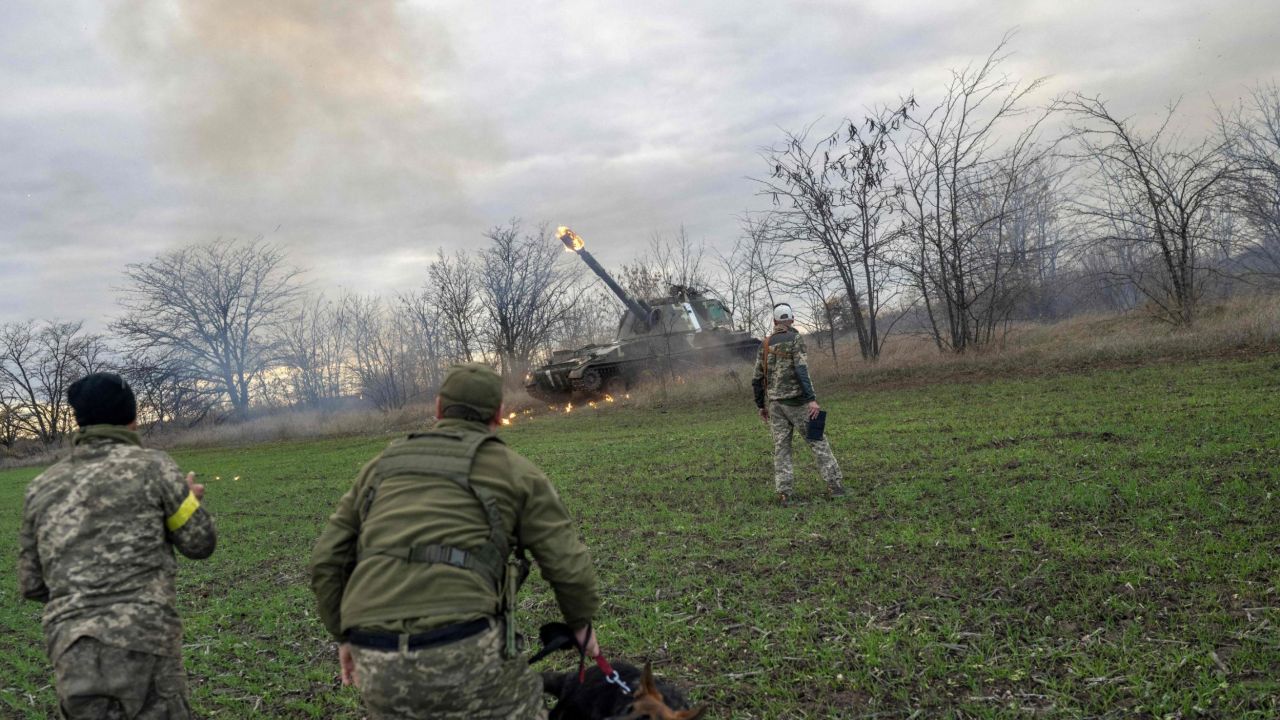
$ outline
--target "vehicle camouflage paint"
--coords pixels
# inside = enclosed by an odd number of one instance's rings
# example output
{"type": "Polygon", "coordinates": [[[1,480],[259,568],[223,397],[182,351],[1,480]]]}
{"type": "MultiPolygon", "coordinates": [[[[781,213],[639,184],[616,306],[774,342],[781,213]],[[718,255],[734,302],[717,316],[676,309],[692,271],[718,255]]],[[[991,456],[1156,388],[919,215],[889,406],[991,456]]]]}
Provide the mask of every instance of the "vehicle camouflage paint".
{"type": "Polygon", "coordinates": [[[554,352],[550,363],[531,370],[524,380],[530,396],[550,402],[618,395],[641,381],[668,376],[679,376],[710,368],[734,368],[753,359],[760,346],[760,340],[734,328],[732,315],[720,300],[691,288],[672,286],[668,295],[660,298],[637,299],[627,294],[585,249],[582,239],[566,227],[560,227],[557,234],[568,250],[574,252],[600,277],[626,308],[620,320],[615,340],[610,343],[554,352]]]}

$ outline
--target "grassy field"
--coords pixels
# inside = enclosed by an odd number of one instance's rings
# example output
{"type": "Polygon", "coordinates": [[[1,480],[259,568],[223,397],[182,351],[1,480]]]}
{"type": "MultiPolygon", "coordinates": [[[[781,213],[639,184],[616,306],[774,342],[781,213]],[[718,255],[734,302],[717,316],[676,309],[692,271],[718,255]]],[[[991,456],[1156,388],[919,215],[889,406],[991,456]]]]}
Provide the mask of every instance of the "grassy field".
{"type": "MultiPolygon", "coordinates": [[[[656,671],[686,687],[719,718],[988,717],[1278,717],[1280,707],[1280,354],[1202,361],[1039,377],[843,390],[823,399],[831,414],[828,431],[854,498],[842,503],[825,500],[808,452],[797,451],[798,503],[785,509],[772,504],[769,438],[746,397],[712,399],[699,406],[655,402],[527,420],[505,431],[510,444],[547,469],[592,547],[605,589],[599,632],[609,657],[654,662],[656,671]]],[[[223,538],[214,559],[182,564],[179,588],[195,707],[209,717],[360,717],[358,696],[337,684],[334,652],[315,618],[304,566],[319,528],[358,468],[387,438],[364,438],[174,453],[182,465],[201,474],[223,538]]],[[[13,572],[23,487],[38,469],[0,472],[0,561],[8,570],[0,589],[0,715],[37,718],[53,715],[54,697],[40,639],[38,606],[18,600],[13,572]]],[[[525,631],[552,617],[554,608],[547,587],[535,578],[521,595],[525,631]]],[[[572,666],[568,656],[541,663],[541,669],[572,666]]]]}

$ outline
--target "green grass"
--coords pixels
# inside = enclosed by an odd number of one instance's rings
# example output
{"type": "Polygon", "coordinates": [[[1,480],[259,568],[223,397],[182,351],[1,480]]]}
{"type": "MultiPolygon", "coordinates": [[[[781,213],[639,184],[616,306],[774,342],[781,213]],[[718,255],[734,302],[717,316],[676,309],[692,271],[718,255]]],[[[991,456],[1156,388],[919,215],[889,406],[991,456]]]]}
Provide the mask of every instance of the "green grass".
{"type": "MultiPolygon", "coordinates": [[[[747,397],[715,400],[700,406],[617,407],[525,421],[505,432],[509,443],[548,471],[594,552],[606,599],[597,627],[609,657],[645,661],[710,705],[716,718],[990,717],[1277,717],[1280,707],[1280,357],[1253,357],[1064,375],[889,389],[860,387],[825,398],[830,436],[853,497],[842,503],[825,500],[809,453],[797,451],[797,505],[772,505],[770,442],[747,397]]],[[[209,562],[182,562],[179,589],[194,703],[201,716],[359,718],[358,696],[337,684],[334,652],[315,618],[304,565],[321,524],[362,463],[386,442],[373,438],[175,453],[181,465],[201,474],[222,535],[219,550],[209,562]]],[[[0,588],[0,716],[43,718],[55,712],[49,667],[43,656],[37,604],[20,602],[11,570],[0,588]]],[[[23,488],[37,469],[0,472],[0,564],[13,569],[23,488]]],[[[536,578],[521,595],[526,632],[555,615],[548,589],[536,578]]],[[[572,667],[566,655],[543,663],[539,669],[572,667]]]]}

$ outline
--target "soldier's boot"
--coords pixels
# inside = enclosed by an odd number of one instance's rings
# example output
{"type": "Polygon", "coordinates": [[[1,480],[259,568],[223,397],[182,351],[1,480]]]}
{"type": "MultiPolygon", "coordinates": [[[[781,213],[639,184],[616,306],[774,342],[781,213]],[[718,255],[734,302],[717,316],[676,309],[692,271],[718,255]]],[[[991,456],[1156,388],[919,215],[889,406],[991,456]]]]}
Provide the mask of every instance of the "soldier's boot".
{"type": "Polygon", "coordinates": [[[843,486],[839,486],[834,488],[828,488],[827,493],[827,498],[834,500],[843,500],[848,498],[849,496],[847,492],[843,486]]]}
{"type": "Polygon", "coordinates": [[[788,507],[790,499],[789,495],[786,493],[777,493],[777,500],[780,506],[784,507],[788,507]]]}

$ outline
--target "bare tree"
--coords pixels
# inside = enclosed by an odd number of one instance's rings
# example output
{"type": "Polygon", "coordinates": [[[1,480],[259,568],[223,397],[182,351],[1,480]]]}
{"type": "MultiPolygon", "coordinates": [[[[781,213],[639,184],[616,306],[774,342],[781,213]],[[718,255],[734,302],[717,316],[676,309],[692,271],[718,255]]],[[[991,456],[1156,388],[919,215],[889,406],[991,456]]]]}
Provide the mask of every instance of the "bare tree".
{"type": "Polygon", "coordinates": [[[459,356],[457,347],[451,347],[449,340],[451,336],[456,338],[456,325],[435,312],[435,306],[429,293],[422,292],[397,295],[396,308],[406,321],[410,341],[417,349],[414,354],[421,390],[426,395],[433,394],[443,381],[444,375],[450,365],[466,358],[459,356]]]}
{"type": "Polygon", "coordinates": [[[725,289],[725,302],[732,313],[739,329],[762,336],[771,327],[771,312],[775,299],[775,291],[784,272],[786,263],[780,251],[778,220],[773,213],[746,214],[740,218],[742,232],[730,252],[717,254],[721,288],[725,289]]]}
{"type": "MultiPolygon", "coordinates": [[[[665,294],[666,289],[666,278],[663,272],[642,257],[630,263],[624,263],[616,274],[616,278],[621,287],[630,295],[639,299],[658,297],[665,294]]],[[[617,304],[617,299],[610,299],[610,305],[617,304]]]]}
{"type": "Polygon", "coordinates": [[[349,342],[351,349],[350,369],[357,381],[361,396],[383,411],[404,407],[412,401],[425,398],[426,390],[422,382],[418,357],[419,347],[410,321],[403,313],[394,312],[375,296],[360,297],[352,295],[346,299],[344,314],[348,318],[349,342]]]}
{"type": "Polygon", "coordinates": [[[1142,302],[1142,294],[1132,280],[1136,276],[1139,261],[1133,245],[1110,245],[1084,242],[1078,256],[1079,276],[1077,284],[1084,286],[1093,305],[1085,307],[1117,313],[1133,310],[1142,302]]]}
{"type": "Polygon", "coordinates": [[[710,288],[711,278],[705,271],[703,265],[707,249],[703,243],[692,240],[682,225],[673,239],[659,232],[652,235],[644,252],[631,262],[623,265],[615,275],[622,288],[637,299],[657,298],[669,295],[673,287],[703,292],[710,288]]]}
{"type": "Polygon", "coordinates": [[[149,262],[129,265],[125,273],[130,284],[121,291],[121,303],[127,313],[113,326],[134,351],[148,351],[190,364],[189,376],[216,389],[229,403],[235,415],[244,416],[250,408],[254,378],[279,361],[276,330],[301,290],[296,282],[299,271],[288,266],[282,252],[274,246],[256,242],[213,242],[189,246],[160,255],[149,262]]]}
{"type": "Polygon", "coordinates": [[[863,290],[860,285],[857,250],[853,240],[853,222],[846,204],[839,165],[831,156],[840,154],[838,134],[829,135],[810,143],[807,130],[799,133],[787,132],[783,145],[765,150],[764,158],[772,169],[768,180],[757,180],[762,186],[761,193],[774,199],[778,223],[775,238],[784,242],[793,241],[814,246],[822,252],[825,262],[838,273],[853,308],[855,328],[862,357],[873,360],[875,344],[871,340],[864,313],[863,290]]]}
{"type": "Polygon", "coordinates": [[[554,241],[546,226],[526,234],[519,219],[514,219],[506,225],[494,227],[485,234],[491,244],[480,253],[479,267],[482,304],[488,316],[482,333],[500,363],[504,378],[509,381],[522,376],[535,353],[545,346],[573,302],[574,275],[564,270],[557,262],[562,256],[560,244],[554,241]]]}
{"type": "Polygon", "coordinates": [[[1240,215],[1248,228],[1242,244],[1233,255],[1237,271],[1246,278],[1280,283],[1280,86],[1272,83],[1258,86],[1228,114],[1220,114],[1219,123],[1223,138],[1223,150],[1235,170],[1231,178],[1231,211],[1240,215]]]}
{"type": "Polygon", "coordinates": [[[738,328],[750,328],[749,319],[746,315],[750,312],[749,308],[747,264],[749,259],[743,250],[744,240],[740,237],[728,251],[715,250],[714,269],[717,280],[717,285],[723,289],[723,299],[728,309],[734,316],[738,328]]]}
{"type": "Polygon", "coordinates": [[[446,330],[448,339],[453,347],[452,354],[459,360],[470,362],[474,360],[478,349],[478,318],[482,312],[479,305],[480,285],[474,260],[460,250],[450,258],[440,251],[436,260],[428,266],[428,281],[425,289],[427,300],[446,330]]]}
{"type": "MultiPolygon", "coordinates": [[[[570,294],[578,299],[564,313],[562,322],[556,329],[552,339],[558,346],[576,349],[590,344],[604,344],[614,339],[618,330],[620,316],[627,311],[621,308],[617,299],[593,274],[575,281],[575,288],[570,294]]],[[[627,287],[624,279],[623,286],[627,287]]]]}
{"type": "Polygon", "coordinates": [[[851,322],[846,310],[847,300],[840,290],[842,286],[839,277],[830,267],[818,262],[802,263],[796,268],[801,271],[799,275],[787,280],[787,284],[806,301],[797,314],[798,319],[810,328],[819,348],[830,352],[834,366],[839,367],[837,336],[842,324],[851,322]]]}
{"type": "MultiPolygon", "coordinates": [[[[864,358],[875,359],[879,357],[890,327],[882,330],[880,323],[883,308],[896,298],[891,288],[893,264],[890,257],[890,246],[895,235],[887,225],[887,220],[902,190],[891,173],[889,159],[892,136],[901,129],[916,105],[914,97],[910,96],[894,108],[883,108],[864,118],[862,125],[847,121],[844,151],[831,162],[842,180],[841,200],[850,210],[852,247],[841,253],[844,260],[851,261],[861,273],[866,302],[865,306],[866,318],[864,358]]],[[[845,301],[854,315],[851,319],[855,328],[859,325],[857,298],[846,297],[845,301]]],[[[832,263],[838,273],[842,263],[832,263]]],[[[828,311],[832,309],[830,302],[823,302],[828,311]]],[[[844,282],[846,294],[851,286],[844,282]]]]}
{"type": "Polygon", "coordinates": [[[7,394],[5,385],[0,382],[0,445],[8,451],[12,451],[20,437],[22,428],[19,419],[20,408],[16,397],[7,394]]]}
{"type": "Polygon", "coordinates": [[[196,426],[208,417],[221,398],[220,394],[201,384],[198,378],[191,374],[190,364],[183,357],[167,357],[155,352],[136,351],[128,354],[122,364],[121,373],[131,384],[137,397],[139,420],[144,432],[149,434],[166,425],[196,426]]]}
{"type": "Polygon", "coordinates": [[[878,320],[885,302],[891,301],[892,264],[888,251],[893,235],[886,221],[901,190],[892,177],[889,162],[891,137],[901,130],[916,102],[910,96],[895,107],[877,110],[859,122],[843,120],[840,129],[811,143],[807,131],[787,134],[783,145],[766,151],[764,157],[772,168],[769,180],[761,181],[762,193],[772,198],[778,211],[777,239],[801,242],[804,249],[792,254],[802,264],[817,263],[833,272],[851,309],[850,317],[863,359],[878,359],[884,339],[878,320]]]}
{"type": "Polygon", "coordinates": [[[704,243],[691,239],[682,224],[673,238],[669,238],[661,233],[656,233],[651,237],[647,251],[641,261],[661,276],[661,286],[657,295],[665,295],[670,287],[674,286],[701,291],[709,289],[709,279],[703,267],[706,252],[704,243]]]}
{"type": "Polygon", "coordinates": [[[281,360],[290,370],[290,394],[295,403],[312,407],[317,407],[338,400],[345,390],[345,370],[347,349],[346,316],[347,306],[344,300],[333,302],[319,294],[301,300],[280,325],[281,360]]]}
{"type": "Polygon", "coordinates": [[[1064,264],[1073,238],[1068,237],[1062,221],[1066,199],[1062,189],[1067,177],[1055,157],[1041,156],[1025,165],[1011,191],[1006,229],[1011,255],[1010,264],[1017,276],[1010,281],[1011,295],[1021,296],[1020,315],[1026,319],[1045,320],[1061,317],[1067,310],[1054,295],[1061,290],[1058,284],[1060,270],[1064,264]]]}
{"type": "Polygon", "coordinates": [[[33,321],[6,324],[0,328],[0,392],[6,399],[6,422],[12,424],[17,432],[37,439],[46,446],[58,443],[70,430],[74,421],[66,397],[68,387],[82,375],[104,368],[105,345],[99,336],[82,333],[82,322],[49,322],[39,326],[33,321]]]}
{"type": "Polygon", "coordinates": [[[1132,268],[1118,268],[1153,305],[1161,318],[1178,325],[1190,324],[1203,290],[1201,283],[1208,266],[1206,259],[1220,239],[1212,232],[1213,213],[1223,206],[1234,165],[1221,151],[1220,144],[1206,140],[1185,143],[1167,130],[1176,110],[1171,108],[1163,123],[1148,136],[1135,129],[1131,121],[1114,116],[1101,99],[1077,95],[1063,104],[1079,122],[1076,130],[1082,146],[1082,156],[1096,171],[1076,209],[1078,216],[1091,225],[1092,242],[1131,247],[1136,261],[1132,268]]]}
{"type": "Polygon", "coordinates": [[[999,135],[1008,121],[1026,114],[1025,101],[1042,83],[1041,79],[1024,84],[997,73],[1004,58],[1007,36],[981,64],[954,71],[942,101],[926,113],[904,119],[908,135],[904,141],[893,143],[903,175],[899,207],[904,217],[899,229],[903,255],[899,265],[909,275],[935,342],[941,350],[960,352],[988,343],[1012,312],[1020,270],[1010,224],[1027,174],[1047,157],[1049,150],[1035,142],[1042,115],[1006,140],[999,135]]]}

